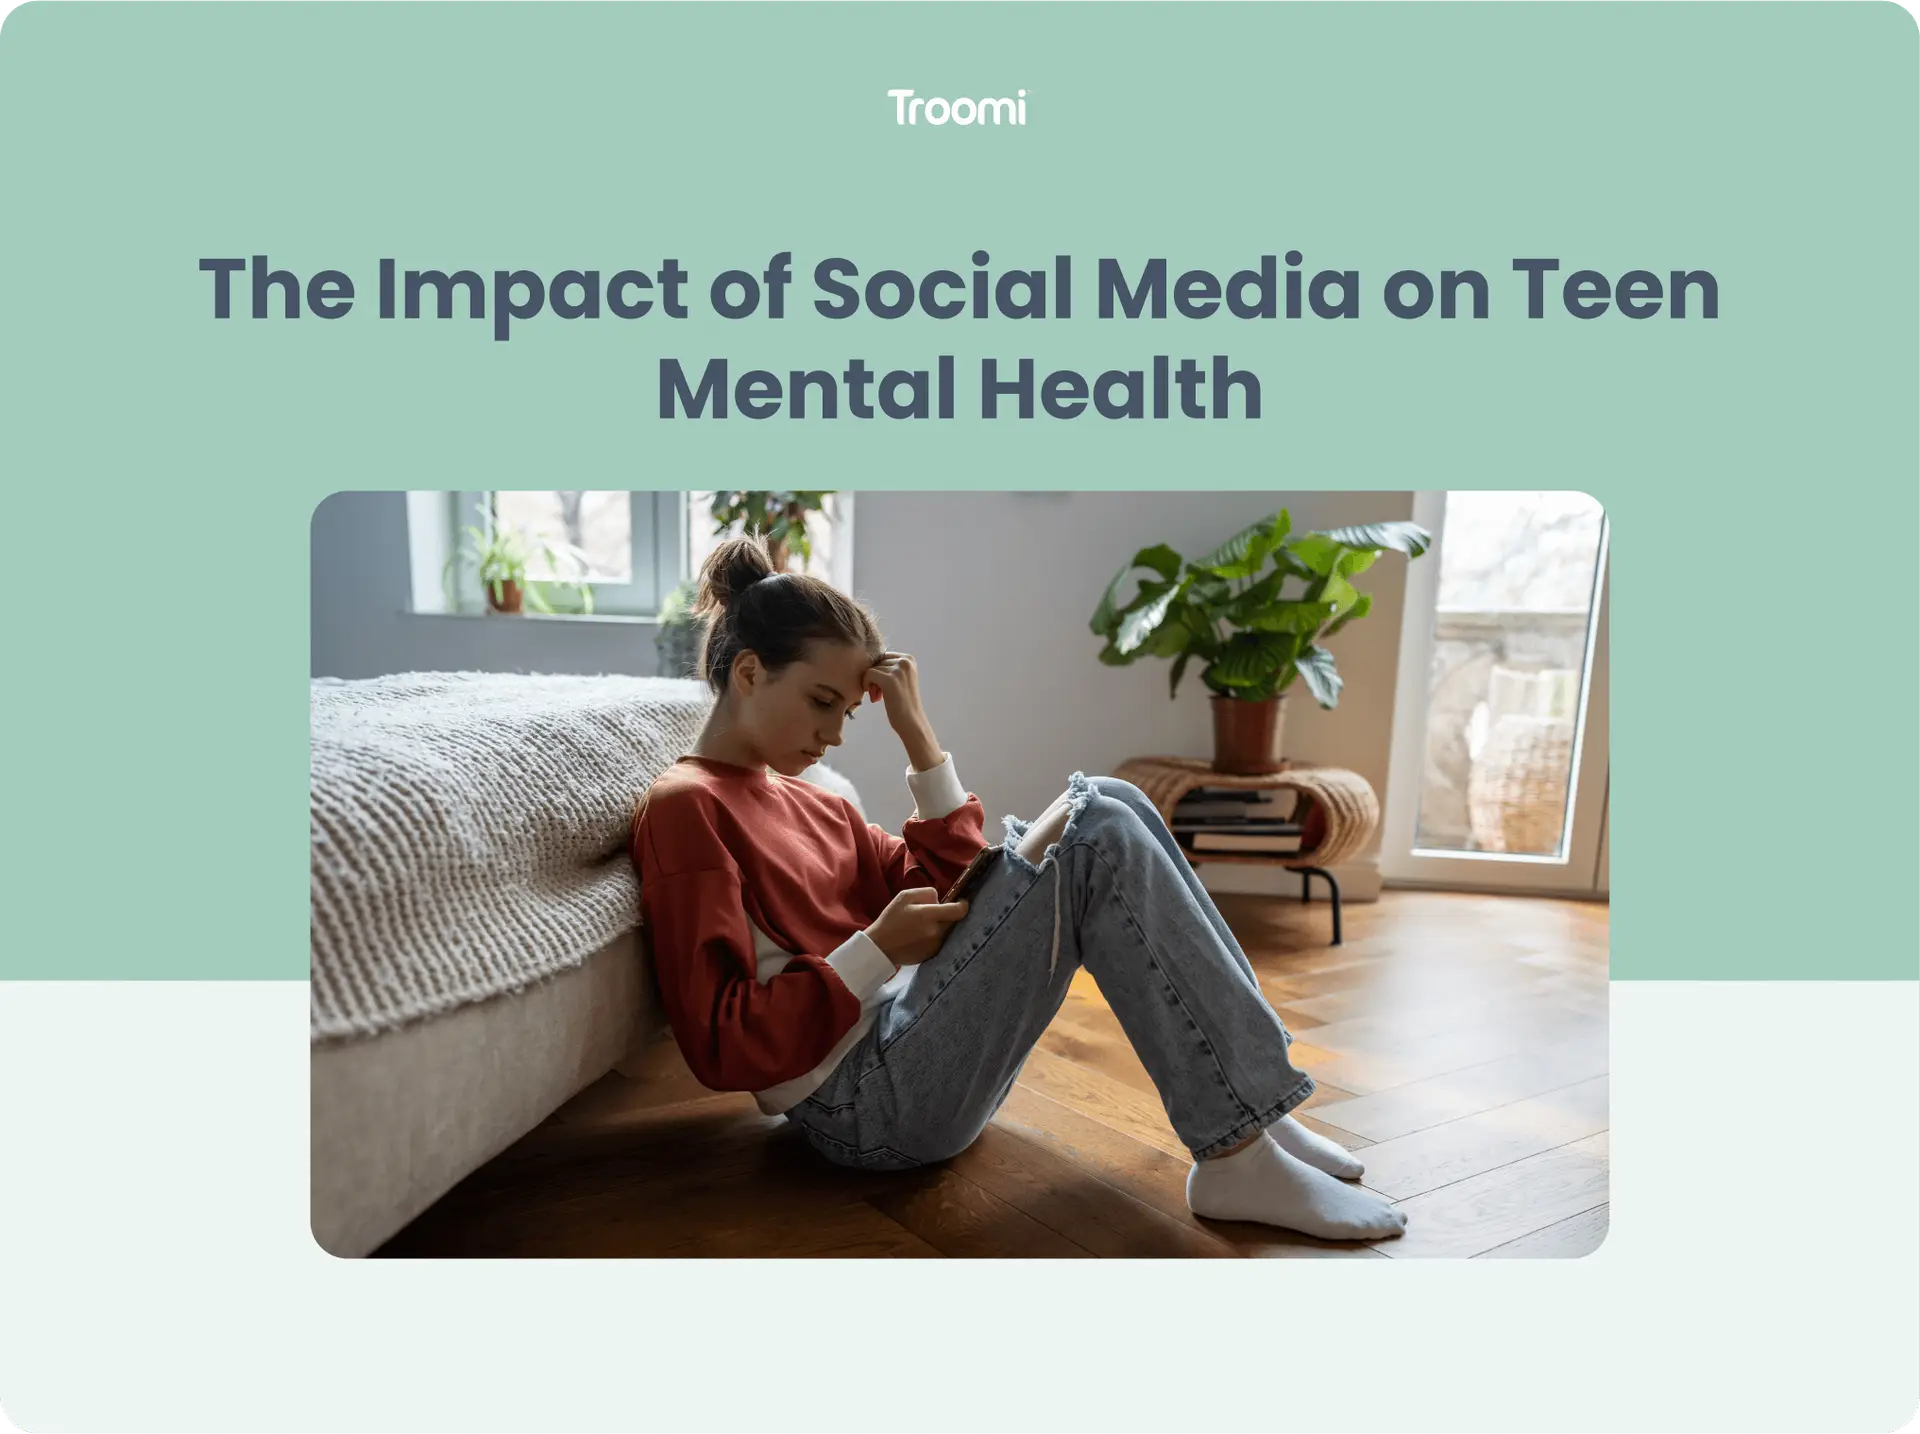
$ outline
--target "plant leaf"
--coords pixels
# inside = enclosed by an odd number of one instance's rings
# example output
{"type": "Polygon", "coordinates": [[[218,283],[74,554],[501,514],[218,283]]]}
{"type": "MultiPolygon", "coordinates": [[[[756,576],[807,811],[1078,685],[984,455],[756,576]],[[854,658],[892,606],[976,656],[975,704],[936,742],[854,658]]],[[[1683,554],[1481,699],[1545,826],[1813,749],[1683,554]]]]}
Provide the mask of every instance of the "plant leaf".
{"type": "Polygon", "coordinates": [[[1415,557],[1422,555],[1432,543],[1431,534],[1424,527],[1409,521],[1391,521],[1372,524],[1348,526],[1327,530],[1322,536],[1342,545],[1357,548],[1391,549],[1415,557]]]}
{"type": "Polygon", "coordinates": [[[1209,621],[1227,619],[1235,594],[1228,581],[1216,577],[1206,570],[1189,565],[1189,597],[1205,614],[1209,621]]]}
{"type": "Polygon", "coordinates": [[[1331,709],[1336,706],[1343,682],[1337,670],[1333,655],[1324,648],[1310,645],[1300,655],[1297,662],[1299,674],[1320,706],[1331,709]]]}
{"type": "Polygon", "coordinates": [[[1176,697],[1180,682],[1188,663],[1194,654],[1189,648],[1180,652],[1172,664],[1169,686],[1169,694],[1170,700],[1176,697]]]}
{"type": "Polygon", "coordinates": [[[1245,528],[1222,543],[1211,552],[1193,561],[1195,567],[1211,572],[1243,562],[1256,537],[1267,532],[1267,520],[1261,520],[1245,528]]]}
{"type": "MultiPolygon", "coordinates": [[[[1111,638],[1116,635],[1122,615],[1135,609],[1141,602],[1140,593],[1123,609],[1118,603],[1119,594],[1126,580],[1137,568],[1146,567],[1159,574],[1163,581],[1171,582],[1177,577],[1181,563],[1180,556],[1164,543],[1141,551],[1118,571],[1109,584],[1090,622],[1090,630],[1099,635],[1111,638]]],[[[1145,592],[1146,584],[1143,579],[1141,592],[1145,592]]]]}
{"type": "Polygon", "coordinates": [[[1243,625],[1252,625],[1250,620],[1266,610],[1277,598],[1288,575],[1282,571],[1273,571],[1256,581],[1230,600],[1225,615],[1228,620],[1243,625]]]}
{"type": "Polygon", "coordinates": [[[1161,586],[1162,590],[1150,597],[1145,604],[1128,612],[1120,623],[1115,644],[1122,653],[1129,653],[1142,646],[1160,626],[1172,604],[1180,594],[1183,585],[1176,583],[1161,585],[1142,584],[1142,595],[1146,594],[1150,586],[1161,586]]]}
{"type": "Polygon", "coordinates": [[[1335,616],[1349,609],[1358,601],[1360,593],[1336,570],[1327,576],[1320,588],[1319,600],[1332,608],[1328,616],[1335,616]]]}
{"type": "Polygon", "coordinates": [[[1336,634],[1350,622],[1366,616],[1371,608],[1372,595],[1368,593],[1360,593],[1357,602],[1344,613],[1337,617],[1322,635],[1323,640],[1336,634]]]}
{"type": "Polygon", "coordinates": [[[1145,655],[1164,658],[1172,658],[1191,650],[1191,639],[1186,626],[1177,611],[1169,614],[1167,619],[1140,645],[1140,652],[1145,655]]]}
{"type": "Polygon", "coordinates": [[[1290,547],[1291,554],[1314,575],[1323,577],[1332,573],[1339,558],[1344,550],[1344,544],[1325,533],[1308,533],[1293,541],[1290,547]]]}
{"type": "Polygon", "coordinates": [[[1186,635],[1186,648],[1195,655],[1210,661],[1217,656],[1222,646],[1213,621],[1205,612],[1189,602],[1180,607],[1177,612],[1186,635]]]}
{"type": "Polygon", "coordinates": [[[1313,634],[1334,614],[1333,604],[1322,601],[1293,600],[1275,603],[1249,620],[1245,625],[1253,631],[1313,634]]]}
{"type": "Polygon", "coordinates": [[[1110,582],[1103,594],[1089,623],[1090,630],[1097,635],[1110,638],[1117,632],[1119,620],[1119,610],[1117,599],[1119,589],[1132,570],[1130,565],[1121,569],[1110,582]]]}
{"type": "Polygon", "coordinates": [[[1306,565],[1298,560],[1287,547],[1276,548],[1272,556],[1275,570],[1287,576],[1309,579],[1316,576],[1306,565]]]}
{"type": "Polygon", "coordinates": [[[1336,564],[1336,572],[1343,577],[1350,578],[1370,568],[1378,558],[1381,548],[1354,548],[1341,555],[1336,564]]]}
{"type": "Polygon", "coordinates": [[[1154,569],[1164,580],[1173,581],[1178,574],[1182,563],[1180,555],[1167,544],[1162,543],[1139,551],[1132,560],[1134,566],[1145,566],[1154,569]]]}
{"type": "Polygon", "coordinates": [[[1209,667],[1207,679],[1210,686],[1218,685],[1237,689],[1270,683],[1280,676],[1292,657],[1295,639],[1286,635],[1270,633],[1238,633],[1231,639],[1221,657],[1209,667]]]}
{"type": "Polygon", "coordinates": [[[1282,524],[1289,521],[1283,509],[1283,513],[1251,525],[1196,562],[1196,567],[1221,578],[1246,578],[1257,572],[1271,552],[1281,543],[1283,536],[1282,524]]]}

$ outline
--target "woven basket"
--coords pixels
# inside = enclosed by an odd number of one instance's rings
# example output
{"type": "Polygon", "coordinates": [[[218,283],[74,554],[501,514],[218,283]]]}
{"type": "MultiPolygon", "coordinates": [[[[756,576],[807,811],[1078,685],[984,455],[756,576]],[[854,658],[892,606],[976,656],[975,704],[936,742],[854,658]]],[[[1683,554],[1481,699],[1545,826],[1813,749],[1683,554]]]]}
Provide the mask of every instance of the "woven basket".
{"type": "Polygon", "coordinates": [[[1512,714],[1497,719],[1469,775],[1468,798],[1470,828],[1477,849],[1518,854],[1552,855],[1560,851],[1571,772],[1574,724],[1568,720],[1512,714]]]}

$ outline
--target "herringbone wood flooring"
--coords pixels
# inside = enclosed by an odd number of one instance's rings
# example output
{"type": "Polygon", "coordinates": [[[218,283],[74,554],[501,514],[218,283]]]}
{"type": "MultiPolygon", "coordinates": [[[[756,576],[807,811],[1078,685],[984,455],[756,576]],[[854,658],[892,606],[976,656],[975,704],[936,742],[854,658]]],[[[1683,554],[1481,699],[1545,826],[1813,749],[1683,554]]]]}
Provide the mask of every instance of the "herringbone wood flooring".
{"type": "Polygon", "coordinates": [[[1257,1225],[1200,1221],[1184,1207],[1187,1157],[1097,984],[1083,971],[990,1128],[965,1153],[941,1166],[888,1175],[844,1171],[821,1161],[782,1118],[761,1116],[749,1095],[712,1093],[693,1081],[670,1038],[656,1045],[645,1080],[608,1075],[464,1182],[380,1251],[389,1256],[989,1256],[1566,1257],[1588,1253],[1604,1238],[1607,1219],[1608,908],[1600,903],[1391,891],[1377,904],[1348,906],[1346,944],[1330,948],[1325,905],[1225,895],[1219,902],[1295,1039],[1293,1057],[1319,1085],[1298,1116],[1364,1155],[1367,1185],[1405,1206],[1411,1218],[1406,1236],[1374,1246],[1331,1244],[1257,1225]]]}

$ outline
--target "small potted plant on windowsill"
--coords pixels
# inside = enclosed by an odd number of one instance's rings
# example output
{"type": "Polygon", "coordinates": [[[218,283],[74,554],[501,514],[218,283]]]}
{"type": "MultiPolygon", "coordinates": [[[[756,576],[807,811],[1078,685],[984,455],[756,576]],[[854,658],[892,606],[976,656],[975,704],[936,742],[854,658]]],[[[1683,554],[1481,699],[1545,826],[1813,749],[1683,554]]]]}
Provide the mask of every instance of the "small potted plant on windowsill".
{"type": "Polygon", "coordinates": [[[1200,677],[1213,694],[1214,767],[1222,772],[1251,775],[1279,771],[1284,698],[1297,677],[1324,709],[1336,706],[1342,684],[1333,656],[1321,643],[1370,610],[1371,598],[1350,582],[1389,548],[1417,559],[1431,544],[1431,534],[1414,522],[1394,521],[1292,535],[1290,514],[1284,508],[1274,517],[1252,525],[1203,557],[1188,563],[1166,543],[1142,550],[1113,578],[1090,621],[1092,631],[1107,640],[1099,659],[1111,665],[1128,665],[1145,655],[1173,659],[1169,696],[1175,696],[1186,666],[1197,657],[1204,665],[1200,677]],[[1124,584],[1137,572],[1141,577],[1135,594],[1122,606],[1124,584]],[[1282,595],[1289,580],[1302,585],[1293,596],[1282,595]]]}
{"type": "Polygon", "coordinates": [[[464,526],[465,545],[449,559],[442,576],[453,609],[452,575],[463,560],[473,565],[490,612],[517,616],[526,607],[548,615],[556,611],[545,590],[549,587],[576,593],[581,613],[593,612],[592,589],[585,576],[591,567],[585,553],[571,544],[550,542],[481,511],[483,526],[464,526]],[[530,566],[540,558],[555,572],[570,572],[573,576],[534,580],[529,577],[530,566]]]}

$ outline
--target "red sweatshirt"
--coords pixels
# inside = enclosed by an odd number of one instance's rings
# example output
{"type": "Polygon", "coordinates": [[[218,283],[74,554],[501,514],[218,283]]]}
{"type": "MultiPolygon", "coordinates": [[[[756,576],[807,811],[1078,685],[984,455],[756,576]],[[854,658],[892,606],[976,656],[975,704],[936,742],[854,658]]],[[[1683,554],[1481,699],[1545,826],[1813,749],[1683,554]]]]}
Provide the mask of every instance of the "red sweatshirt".
{"type": "Polygon", "coordinates": [[[640,877],[642,911],[662,999],[679,1047],[697,1079],[712,1089],[755,1091],[763,1111],[783,1111],[816,1089],[870,1024],[899,970],[864,933],[896,892],[923,886],[945,891],[985,843],[981,803],[959,785],[950,757],[926,773],[907,773],[917,808],[899,838],[870,823],[845,799],[799,779],[689,755],[667,770],[651,787],[633,825],[631,855],[640,877]]]}

